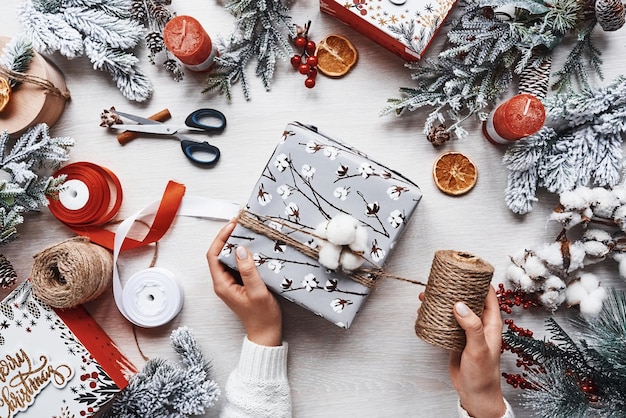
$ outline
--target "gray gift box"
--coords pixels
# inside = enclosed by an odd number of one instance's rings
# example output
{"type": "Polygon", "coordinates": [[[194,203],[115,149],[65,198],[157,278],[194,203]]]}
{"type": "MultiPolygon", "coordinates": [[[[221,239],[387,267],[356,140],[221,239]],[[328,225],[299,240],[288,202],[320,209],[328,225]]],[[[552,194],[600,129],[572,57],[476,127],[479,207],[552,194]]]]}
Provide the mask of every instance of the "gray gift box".
{"type": "Polygon", "coordinates": [[[422,196],[418,186],[400,174],[372,160],[364,154],[344,143],[321,133],[314,127],[294,122],[287,125],[278,144],[257,183],[245,208],[245,213],[278,234],[260,233],[238,224],[220,254],[220,260],[230,268],[236,268],[234,249],[240,245],[246,246],[253,255],[262,279],[272,291],[343,328],[348,329],[373,287],[363,283],[340,269],[332,270],[320,264],[315,258],[286,243],[291,239],[308,248],[316,248],[315,230],[322,223],[341,213],[352,215],[366,231],[368,250],[361,256],[365,259],[363,266],[369,269],[381,269],[403,232],[422,196]]]}

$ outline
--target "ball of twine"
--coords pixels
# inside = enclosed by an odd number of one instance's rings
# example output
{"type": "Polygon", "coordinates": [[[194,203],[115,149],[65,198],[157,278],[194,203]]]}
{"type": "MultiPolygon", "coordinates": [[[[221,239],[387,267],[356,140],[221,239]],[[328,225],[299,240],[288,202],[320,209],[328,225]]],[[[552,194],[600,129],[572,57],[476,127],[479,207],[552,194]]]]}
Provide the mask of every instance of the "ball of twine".
{"type": "Polygon", "coordinates": [[[418,311],[418,317],[415,323],[415,332],[422,340],[439,347],[455,351],[463,351],[466,341],[464,330],[459,326],[453,313],[453,306],[456,302],[463,301],[476,315],[481,316],[483,311],[486,297],[488,293],[494,269],[490,264],[469,253],[450,250],[440,250],[435,253],[422,303],[418,311]]]}
{"type": "Polygon", "coordinates": [[[56,308],[71,308],[86,302],[93,300],[105,292],[112,285],[113,265],[113,258],[111,252],[103,247],[93,243],[86,237],[76,237],[55,245],[35,255],[30,279],[35,295],[49,305],[56,308]]]}

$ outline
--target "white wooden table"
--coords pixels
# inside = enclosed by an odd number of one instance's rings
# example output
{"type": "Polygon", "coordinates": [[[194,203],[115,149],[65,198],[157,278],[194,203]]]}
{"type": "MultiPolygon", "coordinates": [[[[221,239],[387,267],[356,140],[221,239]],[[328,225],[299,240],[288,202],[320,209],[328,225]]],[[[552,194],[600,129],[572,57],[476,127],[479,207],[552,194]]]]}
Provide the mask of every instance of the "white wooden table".
{"type": "MultiPolygon", "coordinates": [[[[290,12],[295,23],[312,22],[311,35],[316,41],[333,32],[349,37],[360,52],[357,66],[345,77],[337,80],[319,76],[315,89],[304,88],[304,77],[293,70],[288,62],[280,62],[270,93],[265,91],[250,67],[253,99],[246,102],[237,83],[232,102],[219,95],[201,95],[206,75],[188,72],[180,84],[148,63],[144,49],[138,51],[143,67],[156,87],[152,100],[143,104],[131,103],[121,95],[106,73],[95,72],[86,58],[67,60],[58,54],[51,57],[64,73],[73,98],[52,131],[54,136],[70,136],[77,141],[71,152],[71,161],[88,161],[110,168],[119,176],[126,194],[118,218],[123,219],[160,197],[169,179],[186,184],[187,193],[245,203],[286,124],[294,120],[318,126],[414,180],[425,194],[411,223],[388,263],[388,270],[399,276],[426,280],[434,252],[439,249],[464,250],[475,254],[495,265],[494,284],[503,281],[509,254],[521,248],[555,239],[557,228],[545,222],[557,198],[543,194],[532,212],[522,218],[510,212],[503,201],[507,174],[501,160],[504,150],[485,141],[477,124],[468,123],[469,137],[448,143],[444,148],[434,149],[422,133],[425,112],[413,112],[401,118],[379,115],[389,97],[397,97],[400,86],[411,86],[410,73],[401,59],[320,11],[316,0],[294,2],[290,12]],[[177,122],[199,107],[220,108],[229,120],[226,132],[211,139],[222,151],[222,160],[212,169],[197,168],[184,159],[176,140],[141,138],[121,147],[113,134],[99,126],[101,110],[112,107],[146,116],[168,107],[177,122]],[[473,159],[479,170],[479,181],[471,193],[455,199],[440,192],[434,185],[431,175],[433,161],[443,150],[459,150],[473,159]]],[[[456,394],[450,382],[447,369],[448,353],[418,339],[413,330],[421,287],[398,281],[385,281],[375,291],[349,330],[342,329],[284,300],[284,337],[290,343],[289,372],[296,417],[455,417],[456,394]]],[[[170,324],[154,329],[137,329],[139,347],[147,357],[178,358],[168,344],[170,332],[181,325],[190,327],[209,358],[214,362],[214,378],[223,385],[238,359],[243,330],[235,315],[214,295],[204,254],[222,223],[180,216],[160,243],[157,265],[172,270],[182,280],[186,296],[182,312],[170,324]]],[[[29,216],[19,229],[20,239],[0,249],[16,268],[20,281],[29,277],[34,254],[73,235],[46,210],[29,216]]],[[[119,314],[110,293],[86,306],[93,316],[140,369],[144,362],[134,339],[131,325],[119,314]]],[[[199,18],[212,37],[230,34],[234,20],[219,1],[173,1],[171,10],[199,18]]],[[[606,83],[618,75],[626,64],[626,30],[600,34],[606,83]]],[[[3,0],[0,16],[1,36],[14,36],[22,29],[15,16],[19,0],[3,0]]],[[[150,263],[151,248],[123,253],[119,265],[123,278],[150,263]]],[[[522,325],[541,331],[546,313],[518,313],[513,317],[522,325]]],[[[503,383],[506,395],[521,418],[530,414],[518,405],[517,392],[503,383]]],[[[503,358],[503,370],[516,371],[509,358],[503,358]]],[[[443,33],[431,47],[430,54],[438,52],[443,37],[443,33]]],[[[219,405],[205,415],[217,416],[219,405]]]]}

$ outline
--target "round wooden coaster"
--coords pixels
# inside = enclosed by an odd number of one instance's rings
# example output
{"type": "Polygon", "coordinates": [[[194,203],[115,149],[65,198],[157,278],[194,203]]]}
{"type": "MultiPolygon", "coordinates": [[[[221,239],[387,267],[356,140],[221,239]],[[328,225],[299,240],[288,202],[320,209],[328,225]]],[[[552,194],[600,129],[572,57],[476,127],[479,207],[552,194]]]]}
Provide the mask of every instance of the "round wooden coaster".
{"type": "MultiPolygon", "coordinates": [[[[64,110],[67,99],[59,95],[48,92],[40,86],[24,81],[11,92],[10,100],[6,107],[0,112],[0,131],[8,131],[10,136],[14,138],[23,134],[28,128],[40,123],[46,123],[50,126],[57,122],[64,110]]],[[[29,66],[27,74],[49,81],[62,92],[66,92],[67,88],[62,72],[52,63],[36,52],[29,66]]],[[[0,37],[0,54],[11,38],[0,37]]]]}

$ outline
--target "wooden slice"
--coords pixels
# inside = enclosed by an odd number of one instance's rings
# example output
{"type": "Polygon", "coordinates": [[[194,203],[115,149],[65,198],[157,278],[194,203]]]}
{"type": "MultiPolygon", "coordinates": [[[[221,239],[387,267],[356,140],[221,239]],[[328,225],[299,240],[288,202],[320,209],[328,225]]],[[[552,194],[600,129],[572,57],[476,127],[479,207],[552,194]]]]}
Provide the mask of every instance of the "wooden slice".
{"type": "MultiPolygon", "coordinates": [[[[9,102],[0,113],[0,131],[8,131],[10,136],[14,138],[23,134],[28,128],[40,123],[46,123],[50,126],[54,125],[63,113],[67,99],[49,92],[42,87],[25,81],[12,90],[9,102]]],[[[52,63],[36,52],[28,68],[27,74],[35,76],[50,82],[62,92],[66,92],[67,88],[62,72],[52,63]]],[[[11,39],[6,37],[0,37],[0,53],[11,39]]]]}

